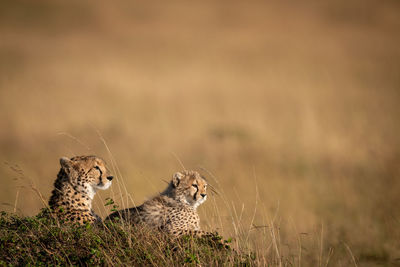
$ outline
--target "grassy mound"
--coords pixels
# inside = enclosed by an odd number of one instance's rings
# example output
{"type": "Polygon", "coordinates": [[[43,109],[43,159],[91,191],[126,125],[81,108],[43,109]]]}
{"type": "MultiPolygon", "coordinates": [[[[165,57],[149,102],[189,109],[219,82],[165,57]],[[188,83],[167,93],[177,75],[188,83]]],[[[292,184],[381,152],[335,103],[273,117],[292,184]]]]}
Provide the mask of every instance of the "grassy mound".
{"type": "Polygon", "coordinates": [[[3,212],[0,216],[0,265],[33,265],[38,266],[55,265],[165,265],[173,266],[186,264],[193,265],[255,265],[254,258],[248,255],[239,253],[230,248],[227,240],[223,241],[218,235],[205,238],[195,238],[187,236],[175,239],[168,235],[143,227],[134,227],[122,224],[110,222],[100,226],[83,225],[63,225],[49,216],[21,217],[3,212]]]}

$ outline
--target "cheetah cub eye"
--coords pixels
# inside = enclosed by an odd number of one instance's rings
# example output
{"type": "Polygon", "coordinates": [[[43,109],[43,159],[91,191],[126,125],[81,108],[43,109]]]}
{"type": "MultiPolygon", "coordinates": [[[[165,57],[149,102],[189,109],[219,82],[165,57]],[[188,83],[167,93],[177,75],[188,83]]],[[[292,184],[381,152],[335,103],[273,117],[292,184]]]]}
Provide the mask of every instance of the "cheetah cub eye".
{"type": "Polygon", "coordinates": [[[100,173],[101,175],[102,173],[102,172],[99,166],[97,165],[96,164],[95,169],[97,169],[100,173]]]}

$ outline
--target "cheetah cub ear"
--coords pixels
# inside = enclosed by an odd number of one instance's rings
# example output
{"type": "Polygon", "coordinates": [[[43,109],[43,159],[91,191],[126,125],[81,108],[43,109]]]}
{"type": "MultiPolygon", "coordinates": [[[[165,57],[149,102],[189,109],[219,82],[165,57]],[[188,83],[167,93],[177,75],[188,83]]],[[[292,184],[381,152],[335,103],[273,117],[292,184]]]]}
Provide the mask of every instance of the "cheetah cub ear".
{"type": "Polygon", "coordinates": [[[173,176],[172,183],[174,187],[177,187],[179,185],[180,181],[184,176],[182,173],[178,172],[176,172],[173,176]]]}
{"type": "Polygon", "coordinates": [[[60,164],[63,169],[67,171],[70,167],[71,165],[71,161],[70,159],[66,157],[62,157],[61,159],[60,157],[60,164]]]}

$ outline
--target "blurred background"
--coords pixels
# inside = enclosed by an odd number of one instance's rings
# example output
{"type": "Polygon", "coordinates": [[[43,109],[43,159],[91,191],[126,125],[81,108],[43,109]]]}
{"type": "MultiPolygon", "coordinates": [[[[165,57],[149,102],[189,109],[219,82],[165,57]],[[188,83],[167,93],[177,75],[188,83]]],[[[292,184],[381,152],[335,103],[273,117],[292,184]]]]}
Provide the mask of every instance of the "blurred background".
{"type": "Polygon", "coordinates": [[[217,190],[199,209],[204,229],[218,231],[264,253],[265,257],[278,251],[284,260],[308,266],[325,265],[347,266],[355,260],[362,266],[400,263],[400,3],[396,1],[222,1],[66,1],[1,1],[0,15],[0,209],[28,216],[36,215],[44,205],[37,192],[47,201],[59,168],[59,157],[93,154],[103,157],[117,177],[111,190],[99,193],[95,198],[95,210],[104,217],[111,211],[103,205],[105,197],[111,197],[122,207],[126,198],[138,204],[162,190],[173,173],[184,168],[199,170],[217,190]]]}

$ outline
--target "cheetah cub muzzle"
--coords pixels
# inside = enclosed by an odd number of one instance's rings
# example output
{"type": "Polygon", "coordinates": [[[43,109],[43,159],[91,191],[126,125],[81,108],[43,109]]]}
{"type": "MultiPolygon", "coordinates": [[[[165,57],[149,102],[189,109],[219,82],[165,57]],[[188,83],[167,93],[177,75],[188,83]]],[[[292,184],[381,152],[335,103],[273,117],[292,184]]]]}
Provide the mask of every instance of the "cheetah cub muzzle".
{"type": "Polygon", "coordinates": [[[78,156],[70,159],[65,157],[60,159],[61,168],[57,176],[49,203],[50,210],[61,220],[65,222],[75,222],[80,224],[101,222],[101,218],[92,211],[92,201],[97,190],[106,190],[111,186],[113,177],[109,173],[103,160],[95,156],[78,156]]]}
{"type": "Polygon", "coordinates": [[[207,190],[207,182],[197,171],[182,171],[174,174],[171,181],[166,189],[159,195],[145,202],[140,206],[128,209],[117,211],[108,216],[106,220],[115,220],[121,219],[132,224],[138,224],[142,223],[154,228],[164,231],[176,236],[185,235],[192,235],[201,236],[211,234],[200,230],[200,219],[197,210],[198,206],[205,202],[207,198],[206,188],[207,190]]]}

